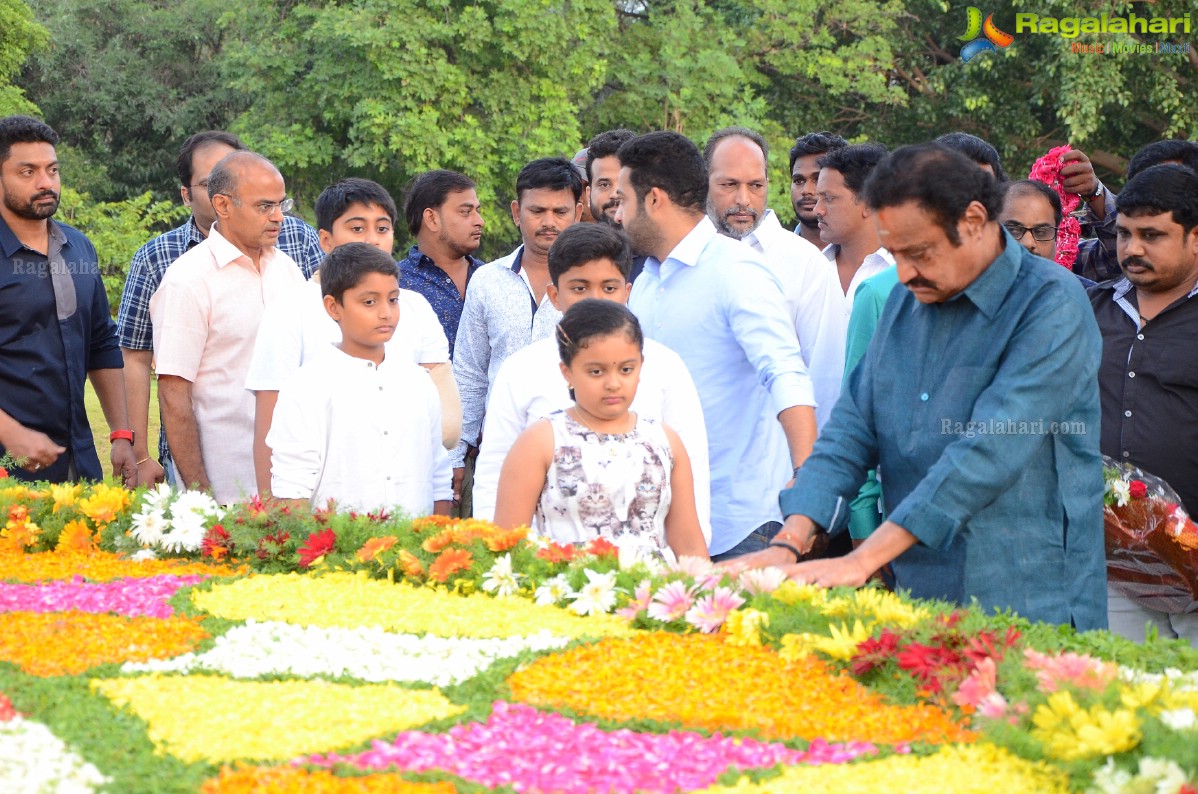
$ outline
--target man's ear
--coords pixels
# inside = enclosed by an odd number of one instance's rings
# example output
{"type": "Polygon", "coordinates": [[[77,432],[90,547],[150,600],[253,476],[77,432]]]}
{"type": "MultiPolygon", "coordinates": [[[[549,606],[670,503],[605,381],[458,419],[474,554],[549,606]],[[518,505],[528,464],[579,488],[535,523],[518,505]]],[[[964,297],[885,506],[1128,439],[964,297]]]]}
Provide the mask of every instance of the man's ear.
{"type": "Polygon", "coordinates": [[[214,211],[218,218],[225,218],[229,217],[232,207],[232,198],[224,194],[217,194],[210,197],[214,211]]]}
{"type": "Polygon", "coordinates": [[[510,207],[512,219],[515,225],[519,228],[519,205],[518,201],[514,200],[511,203],[510,207]]]}
{"type": "Polygon", "coordinates": [[[180,193],[183,205],[189,208],[192,206],[191,193],[189,186],[180,186],[180,193]]]}
{"type": "Polygon", "coordinates": [[[333,295],[327,295],[323,297],[324,307],[329,316],[336,322],[340,322],[342,311],[342,307],[333,295]]]}
{"type": "Polygon", "coordinates": [[[327,254],[331,252],[335,247],[333,243],[331,234],[328,230],[322,229],[318,230],[319,243],[323,252],[327,254]]]}
{"type": "Polygon", "coordinates": [[[987,223],[991,220],[985,206],[978,201],[974,200],[967,205],[957,227],[961,232],[963,238],[978,240],[982,235],[987,223]]]}
{"type": "Polygon", "coordinates": [[[559,292],[558,287],[551,282],[546,287],[546,293],[555,309],[561,312],[561,308],[558,302],[559,292]]]}
{"type": "Polygon", "coordinates": [[[422,229],[427,228],[431,231],[435,232],[439,231],[440,221],[438,214],[433,208],[425,208],[422,214],[422,229]]]}

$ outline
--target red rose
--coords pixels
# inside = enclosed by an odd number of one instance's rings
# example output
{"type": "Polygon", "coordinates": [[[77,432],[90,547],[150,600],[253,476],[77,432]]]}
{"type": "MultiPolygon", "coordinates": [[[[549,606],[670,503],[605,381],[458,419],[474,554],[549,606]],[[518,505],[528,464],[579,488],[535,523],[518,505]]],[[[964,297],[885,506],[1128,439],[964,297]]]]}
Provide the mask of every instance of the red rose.
{"type": "Polygon", "coordinates": [[[306,568],[317,562],[334,549],[336,538],[332,528],[310,534],[307,543],[299,548],[299,567],[306,568]]]}
{"type": "Polygon", "coordinates": [[[1132,480],[1129,484],[1129,492],[1132,499],[1143,499],[1147,497],[1148,493],[1147,485],[1143,481],[1137,480],[1132,480]]]}

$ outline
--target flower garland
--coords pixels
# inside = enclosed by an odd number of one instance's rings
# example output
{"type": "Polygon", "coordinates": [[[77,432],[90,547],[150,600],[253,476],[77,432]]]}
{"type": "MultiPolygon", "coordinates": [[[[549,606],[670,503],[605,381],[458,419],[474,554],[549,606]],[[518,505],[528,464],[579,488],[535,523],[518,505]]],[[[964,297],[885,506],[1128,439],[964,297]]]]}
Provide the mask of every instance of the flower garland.
{"type": "Polygon", "coordinates": [[[563,794],[588,794],[597,790],[616,794],[671,794],[711,785],[725,771],[772,767],[780,763],[827,762],[835,756],[837,763],[877,752],[873,745],[830,746],[822,742],[810,753],[791,750],[782,745],[676,731],[665,734],[643,733],[625,729],[605,732],[592,723],[579,723],[560,715],[542,712],[527,706],[496,701],[487,722],[458,725],[445,734],[409,732],[399,734],[392,743],[376,742],[370,751],[350,756],[332,755],[305,759],[306,763],[326,765],[345,763],[361,769],[383,769],[393,766],[406,771],[445,771],[485,786],[502,786],[519,780],[521,791],[563,794]]]}
{"type": "Polygon", "coordinates": [[[390,732],[457,715],[465,709],[450,703],[438,690],[409,690],[389,685],[352,686],[319,680],[257,682],[235,681],[220,676],[202,675],[185,677],[155,674],[141,677],[95,680],[91,686],[118,706],[127,707],[149,724],[148,734],[157,749],[185,761],[284,760],[300,755],[335,750],[390,732]]]}
{"type": "Polygon", "coordinates": [[[973,738],[942,710],[932,706],[893,707],[845,675],[832,674],[816,657],[806,656],[788,662],[768,648],[735,646],[707,636],[644,633],[633,639],[611,639],[541,658],[513,674],[508,681],[514,699],[535,705],[567,708],[610,720],[648,719],[713,730],[756,730],[764,738],[823,738],[836,741],[870,741],[886,744],[953,741],[973,738]]]}
{"type": "Polygon", "coordinates": [[[195,620],[178,617],[164,618],[134,617],[68,611],[57,613],[9,612],[0,619],[0,661],[12,662],[29,674],[43,677],[79,674],[97,665],[175,656],[192,650],[210,635],[195,620]]]}
{"type": "Polygon", "coordinates": [[[377,628],[337,628],[303,627],[285,623],[249,621],[216,638],[213,648],[201,654],[186,654],[175,659],[125,664],[121,672],[169,672],[188,673],[201,670],[224,673],[239,679],[270,675],[349,677],[369,682],[418,682],[441,686],[456,685],[478,674],[499,659],[515,657],[527,651],[540,652],[564,647],[570,640],[543,631],[531,636],[496,639],[446,638],[389,633],[377,628]]]}
{"type": "Polygon", "coordinates": [[[624,621],[608,616],[583,618],[553,607],[535,605],[523,599],[497,599],[481,594],[455,595],[447,591],[393,584],[353,574],[331,574],[317,578],[291,574],[245,578],[192,593],[196,607],[213,615],[233,620],[277,620],[311,626],[356,628],[372,626],[398,632],[434,634],[438,636],[480,638],[526,636],[545,630],[556,636],[571,638],[628,635],[632,633],[624,621]]]}
{"type": "Polygon", "coordinates": [[[1066,144],[1052,149],[1035,161],[1028,178],[1043,183],[1054,190],[1060,198],[1062,206],[1062,222],[1057,234],[1055,262],[1071,270],[1079,251],[1080,223],[1073,213],[1081,202],[1080,196],[1064,191],[1060,181],[1060,172],[1063,165],[1062,156],[1072,149],[1066,144]]]}
{"type": "Polygon", "coordinates": [[[101,583],[85,583],[80,576],[69,582],[53,582],[39,585],[9,584],[0,583],[0,611],[52,612],[75,611],[94,613],[109,612],[130,617],[143,616],[165,618],[174,614],[168,601],[180,588],[196,584],[206,578],[201,576],[160,575],[141,579],[127,579],[101,583]]]}

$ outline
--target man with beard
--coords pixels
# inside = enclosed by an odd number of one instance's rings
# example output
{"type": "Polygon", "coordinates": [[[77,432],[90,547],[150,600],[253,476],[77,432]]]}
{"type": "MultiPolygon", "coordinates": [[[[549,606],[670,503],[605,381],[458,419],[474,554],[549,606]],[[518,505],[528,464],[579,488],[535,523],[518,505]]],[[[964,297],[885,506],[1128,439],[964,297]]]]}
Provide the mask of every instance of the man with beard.
{"type": "Polygon", "coordinates": [[[122,360],[94,247],[81,232],[51,219],[59,205],[61,187],[56,149],[59,138],[50,126],[27,116],[10,116],[0,120],[0,260],[0,457],[8,454],[18,461],[13,478],[57,482],[80,479],[99,480],[103,477],[84,403],[84,379],[90,378],[112,432],[111,466],[127,487],[136,487],[138,477],[121,370],[122,360]]]}
{"type": "Polygon", "coordinates": [[[421,294],[433,308],[448,340],[450,357],[454,354],[457,333],[464,305],[468,282],[483,263],[471,255],[479,248],[485,223],[480,213],[481,207],[473,180],[457,172],[439,169],[417,175],[408,187],[404,213],[409,232],[416,242],[409,250],[407,257],[399,262],[403,287],[421,294]]]}
{"type": "MultiPolygon", "coordinates": [[[[1145,169],[1129,180],[1117,198],[1115,227],[1118,257],[1124,276],[1089,288],[1088,293],[1104,341],[1098,379],[1102,410],[1101,449],[1108,457],[1135,465],[1171,484],[1191,517],[1198,513],[1198,366],[1190,352],[1198,325],[1198,174],[1183,165],[1163,164],[1145,169]]],[[[1185,639],[1198,646],[1198,613],[1182,613],[1166,599],[1145,598],[1146,589],[1129,583],[1108,583],[1108,606],[1111,631],[1138,642],[1144,640],[1146,627],[1153,625],[1160,637],[1185,639]]]]}
{"type": "Polygon", "coordinates": [[[813,132],[799,137],[789,152],[789,171],[791,182],[791,201],[798,222],[793,231],[821,250],[825,244],[821,239],[815,208],[817,197],[816,185],[820,170],[819,159],[828,152],[848,145],[846,139],[829,132],[813,132]]]}
{"type": "Polygon", "coordinates": [[[842,297],[835,272],[816,247],[782,227],[774,211],[766,208],[768,189],[767,165],[768,147],[762,135],[743,127],[728,127],[712,133],[703,152],[708,174],[707,214],[721,234],[745,242],[758,251],[779,280],[814,388],[817,423],[822,426],[839,395],[844,366],[846,318],[842,310],[842,297]]]}
{"type": "Polygon", "coordinates": [[[290,296],[305,279],[297,263],[276,247],[286,214],[293,206],[281,174],[269,160],[251,151],[235,151],[222,158],[209,173],[207,190],[216,217],[207,238],[183,254],[167,270],[150,303],[160,406],[179,486],[209,489],[220,504],[229,504],[257,493],[253,456],[255,397],[245,386],[258,328],[267,304],[290,296]]]}
{"type": "MultiPolygon", "coordinates": [[[[622,228],[615,218],[619,203],[616,191],[620,166],[617,153],[621,145],[635,137],[635,133],[626,129],[614,129],[597,134],[589,143],[586,165],[588,184],[585,191],[585,204],[589,206],[591,214],[595,221],[605,223],[616,228],[622,228]]],[[[645,256],[634,253],[631,269],[626,280],[632,285],[643,269],[645,256]]]]}
{"type": "Polygon", "coordinates": [[[554,333],[561,315],[547,295],[550,276],[547,253],[561,231],[578,221],[581,212],[582,178],[569,160],[560,157],[536,159],[523,167],[516,178],[516,198],[511,204],[512,220],[521,232],[522,243],[512,253],[481,268],[474,277],[462,311],[457,344],[453,356],[453,367],[462,405],[462,440],[450,458],[454,467],[454,499],[463,515],[468,515],[466,466],[477,454],[487,396],[501,364],[508,356],[532,342],[554,333]]]}
{"type": "Polygon", "coordinates": [[[634,285],[629,304],[641,322],[645,335],[673,349],[684,361],[698,391],[707,429],[711,479],[712,558],[725,559],[765,548],[782,525],[775,492],[805,460],[817,435],[813,391],[777,277],[750,246],[720,234],[706,214],[708,183],[702,155],[688,138],[673,132],[653,132],[634,139],[621,146],[617,220],[623,224],[634,250],[648,255],[644,272],[634,285]]]}

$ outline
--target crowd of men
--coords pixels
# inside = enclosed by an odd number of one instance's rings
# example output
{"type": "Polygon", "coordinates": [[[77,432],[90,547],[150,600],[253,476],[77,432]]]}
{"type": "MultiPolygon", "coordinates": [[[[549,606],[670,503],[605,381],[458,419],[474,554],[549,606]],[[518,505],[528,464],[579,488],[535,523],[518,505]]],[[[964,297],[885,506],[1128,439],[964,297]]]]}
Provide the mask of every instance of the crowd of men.
{"type": "Polygon", "coordinates": [[[0,451],[16,461],[13,477],[59,481],[103,477],[84,407],[84,379],[91,379],[111,431],[113,471],[129,488],[162,480],[207,489],[225,504],[271,489],[271,425],[280,385],[335,328],[323,314],[312,278],[327,253],[348,242],[367,242],[393,255],[395,225],[402,220],[412,244],[398,264],[403,292],[395,349],[436,381],[456,511],[491,519],[499,469],[512,439],[540,410],[529,386],[545,371],[566,291],[629,303],[667,376],[647,374],[662,418],[679,429],[695,470],[696,504],[712,558],[736,565],[780,565],[797,578],[823,585],[861,585],[876,575],[919,596],[1014,610],[1028,618],[1144,638],[1145,626],[1198,643],[1198,617],[1152,609],[1108,585],[1102,531],[1103,454],[1168,480],[1192,516],[1198,509],[1198,365],[1190,354],[1198,319],[1198,144],[1178,139],[1153,143],[1132,157],[1122,193],[1108,191],[1080,150],[1064,155],[1057,186],[1008,178],[994,146],[963,132],[891,151],[877,143],[851,144],[828,131],[799,135],[788,157],[794,227],[769,205],[768,147],[760,133],[738,126],[715,131],[702,149],[675,132],[602,131],[577,156],[534,159],[517,176],[510,213],[522,243],[490,264],[475,259],[485,228],[475,184],[466,174],[434,169],[413,179],[400,207],[367,179],[338,182],[318,199],[316,230],[295,216],[280,170],[225,131],[201,132],[186,139],[177,162],[181,198],[193,213],[181,226],[147,242],[133,257],[115,325],[111,320],[94,248],[83,234],[53,219],[60,193],[55,131],[32,118],[0,118],[0,451]],[[580,222],[620,231],[636,255],[625,281],[577,267],[562,284],[549,255],[562,232],[580,222]],[[1060,191],[1080,198],[1077,215],[1086,231],[1071,271],[1052,262],[1063,217],[1060,191]],[[148,434],[151,377],[157,378],[162,430],[155,452],[148,434]],[[839,555],[823,554],[824,536],[847,528],[852,540],[839,555]]]}

